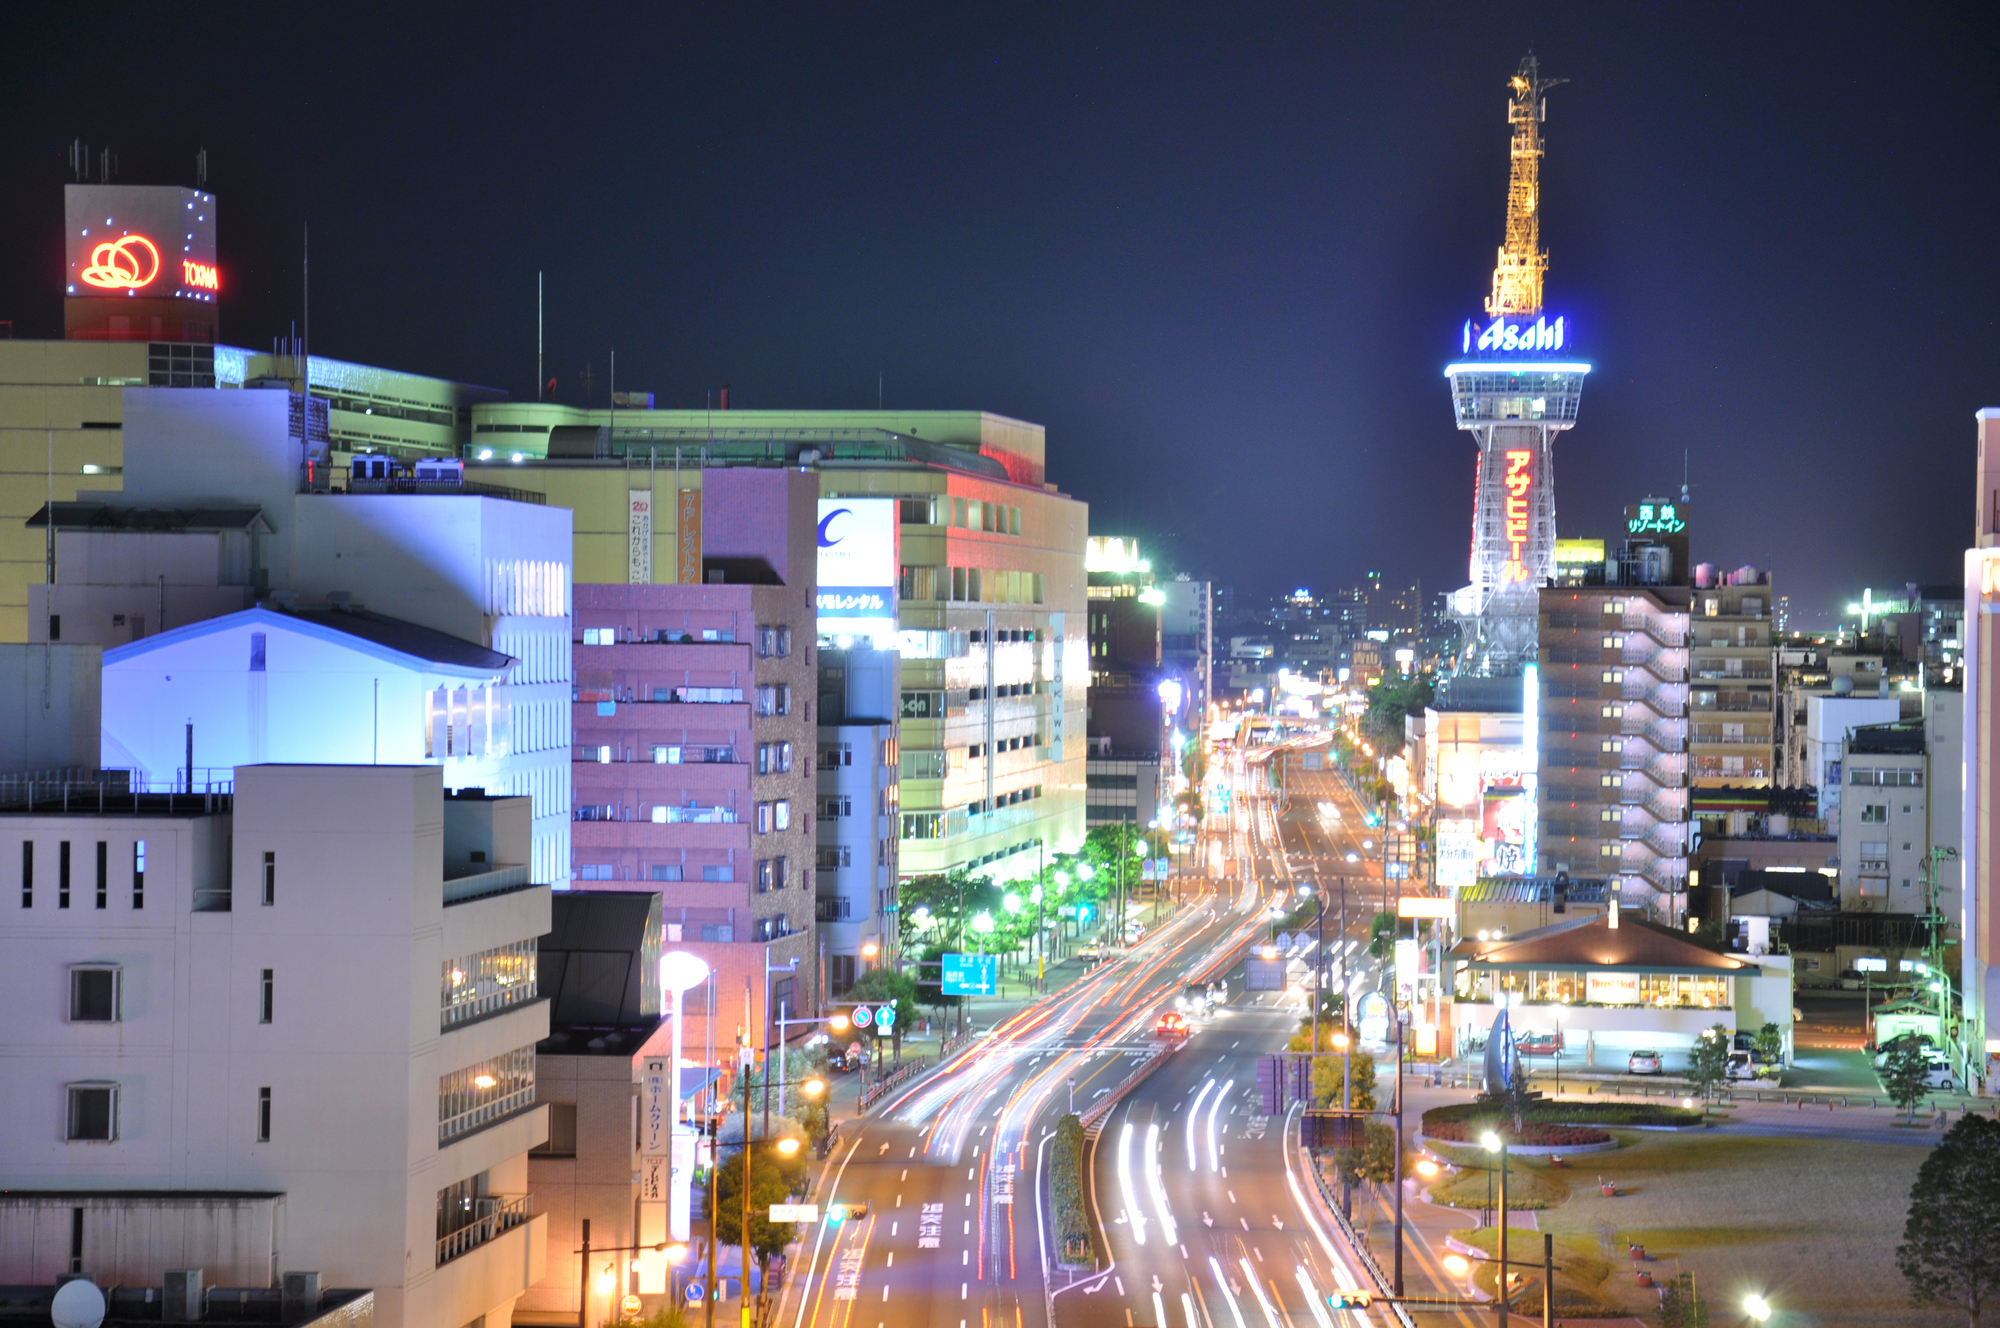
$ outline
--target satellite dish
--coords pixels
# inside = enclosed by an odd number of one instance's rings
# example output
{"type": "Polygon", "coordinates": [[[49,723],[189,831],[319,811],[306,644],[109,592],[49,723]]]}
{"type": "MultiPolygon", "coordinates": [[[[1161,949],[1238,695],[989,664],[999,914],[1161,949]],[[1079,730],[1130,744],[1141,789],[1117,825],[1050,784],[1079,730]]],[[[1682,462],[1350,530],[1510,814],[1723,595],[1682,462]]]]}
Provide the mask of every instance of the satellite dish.
{"type": "Polygon", "coordinates": [[[105,1316],[107,1307],[103,1293],[96,1285],[87,1279],[80,1278],[66,1283],[57,1290],[50,1307],[51,1320],[55,1328],[98,1328],[105,1316]]]}

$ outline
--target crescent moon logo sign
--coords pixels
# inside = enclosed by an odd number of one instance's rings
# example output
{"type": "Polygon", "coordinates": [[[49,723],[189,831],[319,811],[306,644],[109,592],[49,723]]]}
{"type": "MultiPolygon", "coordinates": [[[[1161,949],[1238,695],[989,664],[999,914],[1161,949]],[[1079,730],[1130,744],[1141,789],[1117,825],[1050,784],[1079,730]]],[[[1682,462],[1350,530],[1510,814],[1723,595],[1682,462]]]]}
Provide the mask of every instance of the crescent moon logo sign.
{"type": "Polygon", "coordinates": [[[93,247],[88,264],[79,275],[85,283],[108,290],[135,289],[151,284],[160,271],[159,251],[150,240],[138,235],[128,235],[117,240],[103,242],[93,247]]]}
{"type": "Polygon", "coordinates": [[[820,520],[818,527],[818,547],[829,548],[837,545],[842,537],[830,535],[831,524],[840,516],[852,514],[851,509],[839,508],[829,513],[820,520]]]}

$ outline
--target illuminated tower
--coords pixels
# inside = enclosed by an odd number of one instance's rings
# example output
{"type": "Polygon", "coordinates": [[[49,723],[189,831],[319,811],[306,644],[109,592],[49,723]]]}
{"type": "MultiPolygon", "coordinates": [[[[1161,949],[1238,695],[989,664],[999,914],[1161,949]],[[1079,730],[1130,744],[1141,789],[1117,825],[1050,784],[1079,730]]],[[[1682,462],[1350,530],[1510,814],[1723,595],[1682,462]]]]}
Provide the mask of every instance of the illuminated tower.
{"type": "Polygon", "coordinates": [[[1511,161],[1505,241],[1499,249],[1485,321],[1467,320],[1462,331],[1462,359],[1446,367],[1458,427],[1471,433],[1479,448],[1470,562],[1471,584],[1453,595],[1453,610],[1469,628],[1463,666],[1479,673],[1511,673],[1535,657],[1537,588],[1554,580],[1553,446],[1557,433],[1574,425],[1587,364],[1570,358],[1565,318],[1544,315],[1541,290],[1548,257],[1539,244],[1539,175],[1546,90],[1567,80],[1543,80],[1531,54],[1510,82],[1511,161]]]}

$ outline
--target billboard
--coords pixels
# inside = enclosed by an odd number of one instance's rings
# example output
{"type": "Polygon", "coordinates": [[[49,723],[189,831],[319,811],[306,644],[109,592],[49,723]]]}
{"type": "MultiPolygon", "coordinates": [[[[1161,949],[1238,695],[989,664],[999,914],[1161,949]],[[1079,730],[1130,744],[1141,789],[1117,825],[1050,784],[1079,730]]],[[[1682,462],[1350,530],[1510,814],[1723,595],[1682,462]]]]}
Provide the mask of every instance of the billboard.
{"type": "Polygon", "coordinates": [[[898,503],[893,499],[820,499],[818,508],[817,605],[818,633],[822,636],[870,637],[892,649],[896,630],[899,526],[898,503]]]}
{"type": "Polygon", "coordinates": [[[215,241],[215,199],[212,194],[178,187],[74,184],[65,187],[65,296],[78,299],[186,299],[213,304],[220,288],[215,241]]]}

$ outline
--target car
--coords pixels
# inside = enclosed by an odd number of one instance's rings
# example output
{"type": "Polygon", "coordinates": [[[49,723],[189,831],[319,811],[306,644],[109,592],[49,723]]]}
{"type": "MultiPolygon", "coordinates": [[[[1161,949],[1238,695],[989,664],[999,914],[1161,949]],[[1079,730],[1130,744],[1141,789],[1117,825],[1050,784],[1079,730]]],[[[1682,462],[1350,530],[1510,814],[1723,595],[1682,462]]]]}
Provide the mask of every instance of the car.
{"type": "Polygon", "coordinates": [[[1175,1010],[1169,1010],[1160,1015],[1155,1026],[1155,1036],[1168,1040],[1182,1040],[1189,1036],[1190,1027],[1186,1016],[1175,1010]]]}
{"type": "Polygon", "coordinates": [[[1755,1077],[1756,1069],[1750,1051],[1732,1050],[1728,1056],[1725,1069],[1725,1078],[1730,1081],[1749,1080],[1755,1077]]]}
{"type": "Polygon", "coordinates": [[[865,1219],[869,1213],[869,1205],[865,1202],[848,1202],[844,1203],[828,1204],[825,1218],[829,1224],[838,1225],[845,1221],[865,1219]]]}
{"type": "Polygon", "coordinates": [[[1837,989],[1845,991],[1862,991],[1868,985],[1866,977],[1858,971],[1851,969],[1840,972],[1836,980],[1837,989]]]}
{"type": "Polygon", "coordinates": [[[1905,1044],[1913,1045],[1934,1059],[1932,1039],[1927,1035],[1915,1033],[1905,1033],[1878,1046],[1873,1059],[1874,1067],[1879,1070],[1885,1067],[1890,1056],[1896,1049],[1905,1044]]]}
{"type": "Polygon", "coordinates": [[[1658,1076],[1664,1074],[1664,1062],[1659,1052],[1655,1050],[1638,1050],[1631,1053],[1628,1059],[1628,1073],[1635,1075],[1649,1075],[1658,1076]]]}
{"type": "Polygon", "coordinates": [[[1931,1060],[1927,1065],[1924,1083],[1927,1088],[1951,1091],[1955,1086],[1955,1080],[1950,1063],[1940,1056],[1931,1060]]]}
{"type": "Polygon", "coordinates": [[[1212,986],[1196,982],[1184,984],[1175,1001],[1177,1009],[1190,1013],[1212,1013],[1215,999],[1212,986]]]}
{"type": "Polygon", "coordinates": [[[1144,925],[1136,921],[1127,922],[1125,930],[1125,935],[1128,942],[1136,941],[1144,936],[1146,931],[1144,925]]]}

